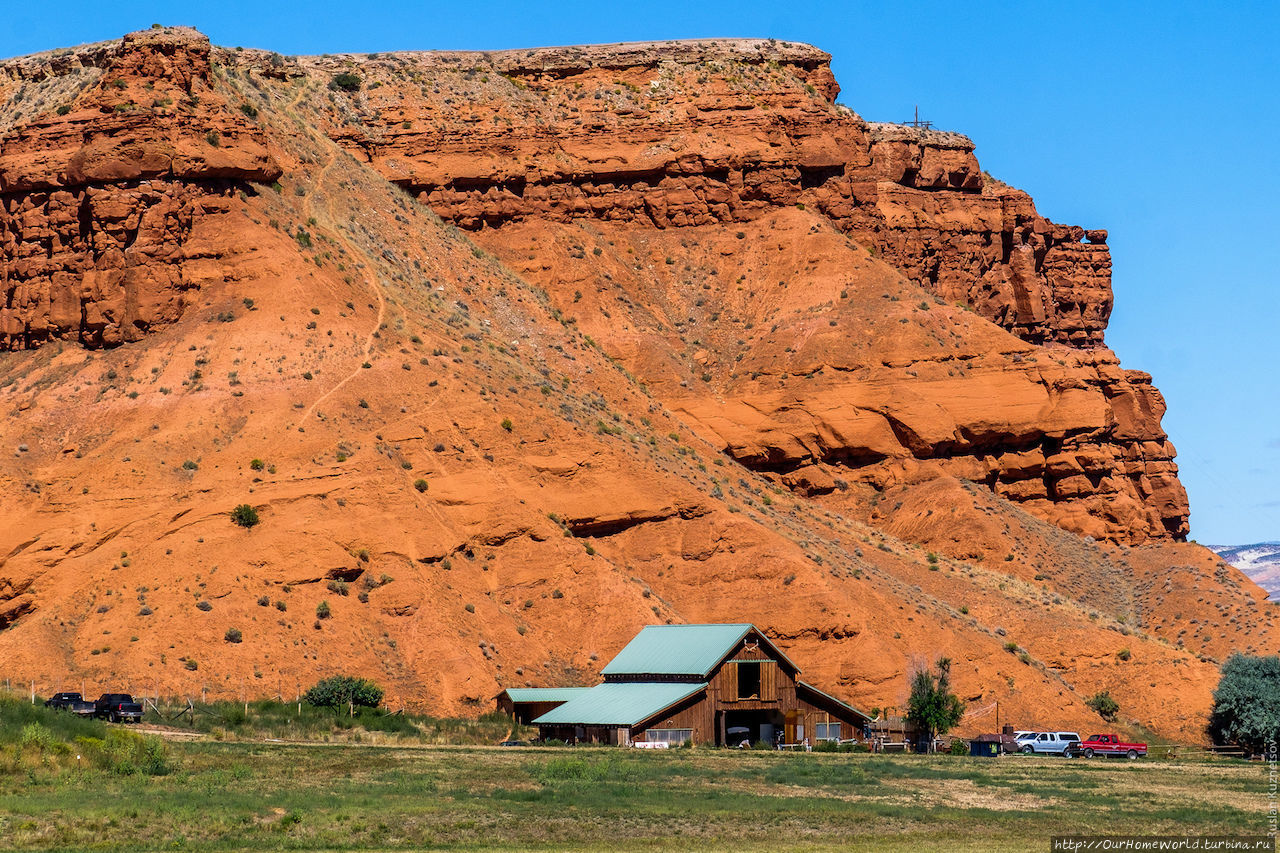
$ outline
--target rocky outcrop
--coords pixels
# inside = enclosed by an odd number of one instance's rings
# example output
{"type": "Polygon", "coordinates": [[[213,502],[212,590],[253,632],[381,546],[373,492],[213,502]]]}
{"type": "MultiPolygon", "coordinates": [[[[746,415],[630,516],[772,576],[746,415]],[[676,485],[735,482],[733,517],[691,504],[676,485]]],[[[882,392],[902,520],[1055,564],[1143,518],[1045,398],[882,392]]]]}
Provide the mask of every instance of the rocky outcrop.
{"type": "Polygon", "coordinates": [[[865,121],[833,100],[839,90],[829,72],[829,55],[807,46],[763,41],[704,42],[489,53],[435,53],[306,60],[311,72],[331,76],[344,71],[365,76],[366,89],[339,105],[332,134],[356,154],[460,227],[474,230],[532,218],[565,222],[584,217],[671,227],[748,222],[778,207],[807,205],[820,210],[851,237],[945,299],[963,302],[1028,341],[1099,346],[1111,307],[1106,232],[1075,229],[1040,218],[1028,196],[984,177],[973,154],[973,142],[961,135],[865,121]]]}
{"type": "Polygon", "coordinates": [[[127,342],[180,317],[195,281],[185,268],[227,248],[199,239],[201,231],[217,230],[216,218],[229,210],[234,194],[252,182],[272,182],[281,174],[258,127],[212,92],[208,40],[193,31],[160,29],[126,36],[120,43],[86,49],[42,64],[23,59],[0,67],[0,78],[12,86],[35,88],[30,98],[48,98],[44,112],[0,131],[0,348],[23,349],[52,340],[69,340],[96,347],[127,342]],[[71,90],[61,84],[74,77],[71,90]]]}
{"type": "Polygon", "coordinates": [[[830,492],[835,481],[869,483],[879,489],[933,475],[969,478],[1076,532],[1129,543],[1186,535],[1188,507],[1160,420],[1165,405],[1146,374],[1123,370],[1103,342],[1112,303],[1107,232],[1055,224],[1039,215],[1030,197],[983,174],[967,136],[916,127],[870,123],[833,101],[834,86],[822,83],[828,55],[805,46],[707,42],[668,52],[644,45],[592,48],[589,59],[531,52],[305,59],[301,65],[323,80],[344,72],[361,79],[359,92],[334,95],[330,132],[337,141],[546,288],[559,307],[740,461],[807,495],[830,492]],[[863,348],[813,330],[822,324],[864,337],[877,312],[847,317],[839,301],[884,305],[881,316],[915,326],[922,294],[935,319],[962,305],[1033,347],[995,336],[930,327],[927,336],[904,336],[901,327],[872,334],[863,348]],[[738,304],[738,290],[776,285],[788,290],[753,307],[738,304]],[[740,270],[737,291],[725,289],[720,264],[740,270]],[[890,269],[922,291],[883,284],[890,269]],[[759,241],[776,242],[781,255],[749,251],[759,241]],[[775,388],[742,377],[780,376],[775,388]],[[804,306],[807,317],[788,319],[791,306],[804,306]],[[830,228],[848,239],[819,237],[830,228]]]}

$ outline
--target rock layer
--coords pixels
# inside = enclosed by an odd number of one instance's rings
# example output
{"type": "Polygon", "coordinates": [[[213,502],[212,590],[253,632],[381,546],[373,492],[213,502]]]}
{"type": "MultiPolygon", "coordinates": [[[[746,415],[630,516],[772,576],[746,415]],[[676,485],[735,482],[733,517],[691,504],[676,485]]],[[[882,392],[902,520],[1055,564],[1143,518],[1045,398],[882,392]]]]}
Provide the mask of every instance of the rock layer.
{"type": "Polygon", "coordinates": [[[854,111],[838,105],[827,54],[804,45],[739,40],[682,44],[677,50],[643,44],[594,48],[591,61],[564,62],[556,55],[544,67],[536,50],[487,54],[402,54],[381,60],[346,57],[307,60],[307,67],[324,74],[362,73],[374,84],[345,105],[333,135],[390,179],[415,193],[446,219],[471,230],[531,218],[564,222],[585,217],[669,227],[750,221],[777,207],[805,205],[818,209],[846,233],[943,298],[965,302],[989,319],[1033,342],[1054,341],[1078,346],[1099,345],[1112,307],[1106,231],[1090,231],[1052,223],[1039,215],[1028,195],[983,177],[967,136],[863,121],[854,111]]]}
{"type": "MultiPolygon", "coordinates": [[[[377,60],[347,56],[303,61],[312,75],[355,74],[364,89],[335,98],[330,135],[546,288],[558,304],[643,380],[664,389],[738,460],[812,495],[817,465],[829,468],[820,482],[851,478],[883,486],[939,473],[970,478],[1077,532],[1128,543],[1186,536],[1188,506],[1160,420],[1165,404],[1146,374],[1123,370],[1102,342],[1112,303],[1107,232],[1055,224],[1039,215],[1029,197],[984,175],[964,135],[866,121],[835,102],[826,54],[805,46],[762,42],[701,42],[668,52],[647,45],[600,47],[570,63],[557,53],[540,67],[537,51],[490,54],[402,54],[377,60]],[[810,320],[826,319],[850,336],[864,333],[827,304],[835,281],[856,300],[876,302],[882,277],[858,257],[864,249],[939,302],[964,306],[1036,348],[990,337],[952,357],[983,360],[981,379],[917,380],[880,369],[897,361],[933,361],[921,348],[881,359],[891,340],[863,353],[828,339],[783,371],[774,368],[795,359],[752,334],[720,335],[715,326],[734,311],[734,293],[710,284],[688,316],[654,324],[654,306],[684,303],[694,267],[713,268],[717,262],[688,244],[716,243],[722,262],[747,268],[756,282],[790,284],[789,301],[809,299],[810,320]],[[831,384],[788,381],[774,391],[738,380],[746,373],[808,374],[823,365],[859,379],[831,384]],[[744,264],[742,243],[778,237],[782,212],[797,210],[808,218],[780,226],[799,251],[744,264]],[[661,242],[660,264],[638,271],[611,255],[610,246],[625,242],[636,259],[661,242]],[[701,394],[663,385],[668,378],[696,382],[705,373],[711,380],[701,394]],[[737,365],[738,371],[704,370],[708,364],[737,365]],[[815,257],[829,281],[815,282],[815,257]],[[833,228],[847,241],[820,235],[833,228]]],[[[777,317],[756,312],[749,321],[776,326],[777,317]]]]}
{"type": "Polygon", "coordinates": [[[23,349],[52,340],[72,340],[94,348],[133,340],[180,317],[193,287],[234,248],[212,238],[234,192],[247,190],[249,181],[272,182],[282,173],[268,155],[263,134],[243,113],[235,112],[211,88],[208,40],[196,33],[179,29],[141,32],[125,38],[117,47],[85,50],[65,56],[39,74],[31,63],[19,61],[0,67],[0,77],[25,98],[58,100],[55,110],[12,125],[0,133],[0,348],[23,349]]]}

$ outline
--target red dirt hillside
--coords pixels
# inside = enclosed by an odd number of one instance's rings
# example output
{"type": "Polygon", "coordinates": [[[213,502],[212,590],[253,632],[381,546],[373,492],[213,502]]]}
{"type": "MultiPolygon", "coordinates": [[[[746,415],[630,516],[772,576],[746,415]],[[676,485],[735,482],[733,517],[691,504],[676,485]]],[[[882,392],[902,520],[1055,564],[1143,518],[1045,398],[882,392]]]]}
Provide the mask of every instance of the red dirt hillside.
{"type": "Polygon", "coordinates": [[[0,658],[10,679],[150,693],[289,696],[325,674],[357,671],[386,684],[391,701],[444,713],[476,713],[503,687],[586,682],[642,625],[655,621],[754,621],[781,642],[813,682],[864,707],[902,705],[910,667],[947,653],[965,699],[1024,725],[1094,726],[1085,698],[1109,688],[1125,719],[1171,738],[1200,740],[1219,659],[1234,649],[1275,649],[1274,607],[1241,575],[1184,538],[1188,509],[1160,420],[1165,404],[1145,373],[1124,370],[1102,341],[1111,300],[1106,236],[1045,221],[1025,195],[983,176],[964,137],[869,124],[838,104],[826,54],[801,44],[725,41],[466,54],[421,53],[300,59],[213,47],[197,32],[175,28],[0,64],[0,474],[0,658]],[[242,502],[255,506],[262,523],[244,530],[228,516],[242,502]]]}

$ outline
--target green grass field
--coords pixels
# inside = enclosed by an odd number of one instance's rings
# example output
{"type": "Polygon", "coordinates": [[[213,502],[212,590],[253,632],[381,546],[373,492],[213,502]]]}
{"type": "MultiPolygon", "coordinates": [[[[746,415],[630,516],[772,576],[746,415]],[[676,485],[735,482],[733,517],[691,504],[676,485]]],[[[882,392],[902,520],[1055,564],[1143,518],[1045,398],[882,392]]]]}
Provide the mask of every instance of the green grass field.
{"type": "Polygon", "coordinates": [[[1011,756],[995,759],[692,749],[655,752],[604,748],[509,748],[401,743],[280,743],[208,740],[160,744],[140,736],[138,754],[159,759],[154,765],[86,759],[80,745],[111,740],[102,724],[75,722],[41,736],[29,719],[0,724],[0,842],[6,850],[348,850],[454,849],[799,850],[1046,850],[1053,834],[1260,834],[1266,832],[1267,766],[1225,759],[1090,761],[1011,756]]]}

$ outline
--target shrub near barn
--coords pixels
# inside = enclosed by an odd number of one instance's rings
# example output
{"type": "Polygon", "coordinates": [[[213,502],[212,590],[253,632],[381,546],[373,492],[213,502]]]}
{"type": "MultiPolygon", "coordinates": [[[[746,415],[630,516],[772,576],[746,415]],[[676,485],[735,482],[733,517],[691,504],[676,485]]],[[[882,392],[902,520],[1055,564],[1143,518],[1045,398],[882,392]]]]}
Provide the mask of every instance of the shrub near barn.
{"type": "Polygon", "coordinates": [[[365,707],[375,708],[381,703],[384,694],[382,688],[373,682],[363,679],[340,675],[323,679],[307,691],[304,698],[308,703],[316,707],[345,708],[365,707]]]}

